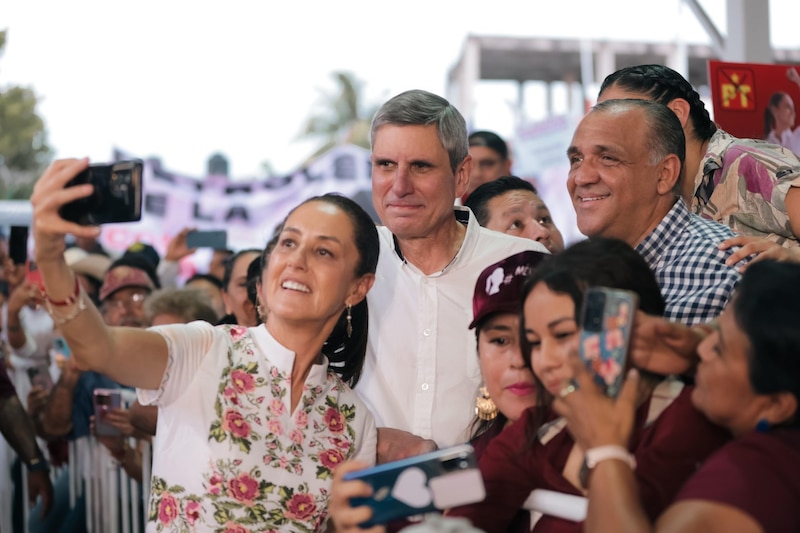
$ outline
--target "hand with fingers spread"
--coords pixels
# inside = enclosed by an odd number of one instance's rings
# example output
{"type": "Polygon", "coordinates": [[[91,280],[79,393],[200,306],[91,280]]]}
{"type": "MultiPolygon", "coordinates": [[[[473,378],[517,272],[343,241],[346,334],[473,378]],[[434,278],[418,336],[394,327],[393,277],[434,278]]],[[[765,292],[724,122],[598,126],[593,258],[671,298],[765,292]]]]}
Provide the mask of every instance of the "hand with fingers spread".
{"type": "Polygon", "coordinates": [[[594,382],[593,378],[581,360],[576,356],[572,356],[569,363],[573,368],[577,386],[554,399],[553,409],[567,421],[567,426],[575,441],[584,450],[609,445],[619,445],[627,448],[632,430],[637,401],[639,380],[638,373],[633,369],[629,372],[619,395],[616,399],[607,398],[594,382]]]}
{"type": "Polygon", "coordinates": [[[706,326],[698,326],[691,328],[680,323],[668,321],[662,317],[649,315],[641,311],[637,311],[631,336],[629,354],[636,367],[661,375],[682,375],[691,372],[698,362],[696,351],[697,347],[704,337],[701,330],[706,326]]]}
{"type": "Polygon", "coordinates": [[[343,476],[350,472],[366,468],[366,464],[355,461],[346,461],[336,468],[331,489],[331,495],[329,505],[329,512],[337,533],[362,533],[366,532],[379,533],[384,532],[385,528],[378,526],[368,529],[360,529],[359,524],[369,519],[372,515],[372,509],[366,506],[352,507],[349,499],[356,497],[369,497],[372,493],[372,488],[367,484],[359,480],[344,481],[343,476]]]}
{"type": "Polygon", "coordinates": [[[800,247],[785,247],[771,240],[760,237],[752,236],[738,235],[722,242],[719,246],[719,250],[725,250],[737,246],[741,247],[726,260],[727,266],[732,266],[747,258],[751,258],[750,260],[739,267],[740,272],[744,272],[748,266],[762,260],[769,259],[781,262],[793,262],[800,263],[800,247]]]}

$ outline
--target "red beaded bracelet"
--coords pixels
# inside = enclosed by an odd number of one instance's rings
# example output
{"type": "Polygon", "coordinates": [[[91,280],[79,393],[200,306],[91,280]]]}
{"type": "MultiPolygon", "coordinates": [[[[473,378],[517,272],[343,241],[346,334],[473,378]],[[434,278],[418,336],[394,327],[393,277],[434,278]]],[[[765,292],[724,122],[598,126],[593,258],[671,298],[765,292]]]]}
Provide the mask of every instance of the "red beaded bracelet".
{"type": "Polygon", "coordinates": [[[55,301],[50,298],[44,290],[44,287],[40,286],[40,290],[43,296],[47,301],[50,305],[60,307],[68,306],[73,304],[77,301],[79,297],[80,285],[77,276],[75,276],[75,284],[73,294],[69,296],[63,301],[55,301]]]}

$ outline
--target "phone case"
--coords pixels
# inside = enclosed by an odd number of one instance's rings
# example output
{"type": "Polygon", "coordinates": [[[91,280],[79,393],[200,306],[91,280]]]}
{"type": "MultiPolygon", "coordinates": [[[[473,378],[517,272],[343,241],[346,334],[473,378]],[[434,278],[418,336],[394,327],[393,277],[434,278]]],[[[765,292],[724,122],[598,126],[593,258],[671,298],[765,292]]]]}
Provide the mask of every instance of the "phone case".
{"type": "Polygon", "coordinates": [[[25,277],[26,282],[42,287],[43,285],[42,281],[41,274],[38,270],[36,263],[32,260],[28,260],[26,264],[26,268],[25,277]]]}
{"type": "Polygon", "coordinates": [[[28,256],[28,246],[29,228],[26,226],[11,226],[8,244],[8,254],[14,265],[21,265],[26,264],[28,256]]]}
{"type": "Polygon", "coordinates": [[[594,376],[595,381],[609,397],[616,397],[622,384],[634,314],[638,306],[638,296],[630,291],[600,287],[590,287],[585,294],[581,320],[581,328],[579,351],[580,356],[594,376]]]}
{"type": "Polygon", "coordinates": [[[186,243],[188,248],[194,248],[207,247],[220,250],[227,248],[227,232],[224,230],[210,230],[208,231],[190,231],[186,237],[186,243]]]}
{"type": "Polygon", "coordinates": [[[97,225],[109,223],[131,222],[140,220],[142,212],[143,162],[137,159],[109,164],[94,164],[67,183],[67,187],[89,183],[95,188],[90,196],[76,200],[62,206],[59,213],[63,219],[83,225],[97,225]]]}
{"type": "Polygon", "coordinates": [[[112,425],[104,422],[104,417],[106,412],[113,409],[119,409],[121,406],[121,391],[117,389],[95,389],[93,394],[95,423],[95,434],[98,436],[122,436],[122,432],[112,425]]]}
{"type": "Polygon", "coordinates": [[[53,384],[51,376],[47,367],[44,366],[40,367],[32,367],[27,369],[27,373],[29,377],[31,385],[40,387],[46,391],[51,389],[53,384]]]}
{"type": "Polygon", "coordinates": [[[485,498],[485,489],[472,446],[465,444],[347,474],[344,479],[360,479],[373,487],[373,495],[368,498],[351,498],[351,506],[367,505],[372,508],[373,516],[360,527],[369,527],[412,515],[416,515],[481,501],[485,498]]]}

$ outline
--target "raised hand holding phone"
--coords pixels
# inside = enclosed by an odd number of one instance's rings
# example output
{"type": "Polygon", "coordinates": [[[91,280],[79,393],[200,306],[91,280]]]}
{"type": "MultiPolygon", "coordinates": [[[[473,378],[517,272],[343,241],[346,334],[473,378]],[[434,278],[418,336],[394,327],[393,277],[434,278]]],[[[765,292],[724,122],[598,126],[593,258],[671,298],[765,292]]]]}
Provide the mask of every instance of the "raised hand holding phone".
{"type": "Polygon", "coordinates": [[[628,349],[634,317],[638,306],[638,296],[630,291],[600,287],[591,287],[585,292],[581,318],[581,331],[579,343],[579,355],[593,375],[595,383],[610,397],[616,397],[620,390],[625,367],[627,362],[628,349]]]}

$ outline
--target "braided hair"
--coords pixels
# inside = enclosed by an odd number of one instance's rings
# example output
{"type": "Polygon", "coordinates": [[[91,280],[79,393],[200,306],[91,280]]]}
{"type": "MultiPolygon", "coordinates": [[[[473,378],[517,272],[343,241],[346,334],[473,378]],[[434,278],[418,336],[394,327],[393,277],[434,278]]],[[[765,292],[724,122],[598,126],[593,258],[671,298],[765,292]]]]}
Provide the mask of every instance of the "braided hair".
{"type": "Polygon", "coordinates": [[[711,118],[699,94],[686,79],[673,69],[662,65],[650,64],[623,68],[611,74],[604,79],[599,92],[600,97],[606,89],[613,86],[640,94],[644,97],[667,106],[673,99],[680,98],[686,100],[690,106],[690,118],[694,131],[693,136],[702,141],[708,140],[717,131],[717,127],[711,118]]]}

